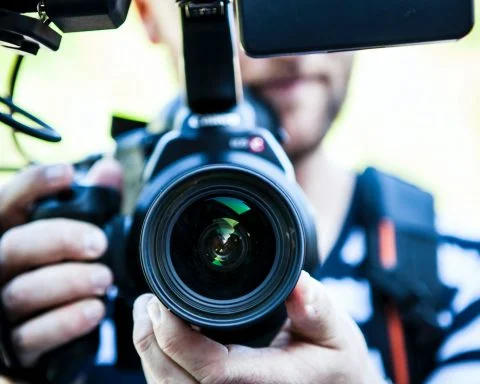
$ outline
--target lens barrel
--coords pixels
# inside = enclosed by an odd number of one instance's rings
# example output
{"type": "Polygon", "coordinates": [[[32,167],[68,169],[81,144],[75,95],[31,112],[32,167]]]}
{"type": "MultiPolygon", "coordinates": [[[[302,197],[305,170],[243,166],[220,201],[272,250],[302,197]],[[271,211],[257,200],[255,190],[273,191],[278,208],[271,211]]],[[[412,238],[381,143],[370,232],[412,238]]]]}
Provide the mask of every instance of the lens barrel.
{"type": "Polygon", "coordinates": [[[292,196],[288,190],[261,173],[231,165],[203,166],[188,172],[173,182],[157,196],[146,215],[140,239],[140,250],[143,273],[150,288],[173,313],[190,323],[207,329],[225,331],[244,328],[264,320],[270,314],[277,312],[293,289],[303,268],[307,241],[303,221],[292,196]]]}

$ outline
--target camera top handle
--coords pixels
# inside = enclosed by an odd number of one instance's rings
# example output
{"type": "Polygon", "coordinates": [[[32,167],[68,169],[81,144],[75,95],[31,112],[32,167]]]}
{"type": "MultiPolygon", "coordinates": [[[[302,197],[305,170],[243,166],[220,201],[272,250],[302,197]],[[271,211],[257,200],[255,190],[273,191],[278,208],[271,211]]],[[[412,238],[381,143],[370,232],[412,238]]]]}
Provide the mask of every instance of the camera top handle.
{"type": "Polygon", "coordinates": [[[191,111],[198,114],[213,114],[226,112],[237,106],[243,97],[242,92],[237,46],[236,41],[232,0],[176,0],[180,8],[183,38],[183,68],[186,97],[186,102],[191,111]]]}

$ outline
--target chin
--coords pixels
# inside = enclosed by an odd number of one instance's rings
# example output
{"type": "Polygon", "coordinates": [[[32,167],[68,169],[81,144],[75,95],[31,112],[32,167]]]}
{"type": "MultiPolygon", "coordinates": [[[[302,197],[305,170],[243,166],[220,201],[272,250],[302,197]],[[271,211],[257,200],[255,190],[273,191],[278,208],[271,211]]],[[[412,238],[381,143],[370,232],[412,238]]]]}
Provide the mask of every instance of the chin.
{"type": "Polygon", "coordinates": [[[293,161],[298,160],[312,153],[320,147],[327,132],[332,122],[327,108],[320,108],[320,106],[313,112],[309,107],[307,110],[300,108],[288,111],[279,111],[283,128],[287,131],[288,141],[283,145],[288,155],[293,161]]]}
{"type": "Polygon", "coordinates": [[[293,134],[288,132],[287,128],[287,132],[289,139],[283,146],[286,152],[290,159],[294,162],[298,161],[316,151],[322,144],[324,136],[324,132],[318,132],[318,127],[316,131],[298,130],[293,134]]]}

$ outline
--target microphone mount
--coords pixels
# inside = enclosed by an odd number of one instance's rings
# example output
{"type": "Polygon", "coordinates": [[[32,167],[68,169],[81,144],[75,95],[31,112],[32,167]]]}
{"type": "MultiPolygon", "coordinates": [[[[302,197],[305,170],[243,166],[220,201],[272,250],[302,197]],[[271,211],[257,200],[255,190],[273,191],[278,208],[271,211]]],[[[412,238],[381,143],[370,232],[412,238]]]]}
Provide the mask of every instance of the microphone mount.
{"type": "Polygon", "coordinates": [[[60,48],[62,35],[49,26],[50,22],[54,24],[64,33],[112,29],[120,27],[126,19],[131,2],[131,0],[85,0],[81,1],[75,0],[10,0],[10,4],[0,5],[0,45],[17,51],[21,54],[27,54],[36,55],[41,47],[56,51],[60,48]],[[23,15],[31,12],[36,13],[36,17],[23,15]]]}

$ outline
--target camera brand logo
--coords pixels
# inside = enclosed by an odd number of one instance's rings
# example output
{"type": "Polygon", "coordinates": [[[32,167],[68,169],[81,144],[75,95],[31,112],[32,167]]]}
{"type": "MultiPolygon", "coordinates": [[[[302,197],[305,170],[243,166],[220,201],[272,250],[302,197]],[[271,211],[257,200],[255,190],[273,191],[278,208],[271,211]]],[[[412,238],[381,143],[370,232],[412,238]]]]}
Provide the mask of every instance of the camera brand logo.
{"type": "Polygon", "coordinates": [[[242,121],[240,115],[236,113],[226,113],[224,114],[198,115],[194,115],[189,118],[189,125],[191,128],[198,129],[207,127],[230,126],[240,126],[242,121]]]}

